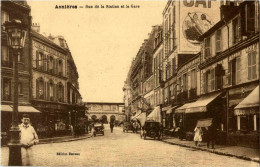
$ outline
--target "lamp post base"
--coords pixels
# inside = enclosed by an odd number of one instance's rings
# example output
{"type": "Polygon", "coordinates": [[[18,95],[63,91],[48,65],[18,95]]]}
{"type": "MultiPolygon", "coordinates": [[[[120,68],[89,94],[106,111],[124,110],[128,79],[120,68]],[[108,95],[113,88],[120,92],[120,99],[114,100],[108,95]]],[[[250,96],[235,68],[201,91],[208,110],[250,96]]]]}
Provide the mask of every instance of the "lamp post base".
{"type": "Polygon", "coordinates": [[[19,135],[20,131],[18,127],[11,127],[11,131],[10,129],[11,135],[11,139],[9,144],[8,142],[9,152],[9,160],[8,165],[11,166],[22,166],[21,148],[21,146],[22,146],[19,140],[19,135]]]}
{"type": "Polygon", "coordinates": [[[9,148],[9,159],[8,166],[22,166],[21,150],[21,144],[14,144],[10,143],[12,144],[8,144],[9,148]]]}

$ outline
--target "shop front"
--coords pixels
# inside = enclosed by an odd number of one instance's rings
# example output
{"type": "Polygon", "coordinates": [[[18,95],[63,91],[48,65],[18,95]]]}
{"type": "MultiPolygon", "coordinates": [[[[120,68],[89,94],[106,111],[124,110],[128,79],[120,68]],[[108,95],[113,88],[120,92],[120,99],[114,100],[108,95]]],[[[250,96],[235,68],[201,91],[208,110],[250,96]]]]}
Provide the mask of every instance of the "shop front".
{"type": "Polygon", "coordinates": [[[259,86],[257,86],[254,90],[237,105],[234,109],[234,115],[236,116],[237,120],[237,131],[235,134],[231,134],[229,137],[233,136],[233,142],[237,145],[238,145],[255,148],[259,148],[259,86]]]}
{"type": "Polygon", "coordinates": [[[212,124],[207,121],[204,120],[213,120],[210,122],[216,126],[219,131],[221,131],[221,127],[223,127],[224,119],[225,121],[225,105],[223,105],[225,101],[223,94],[220,92],[215,92],[217,93],[213,93],[202,96],[196,101],[192,103],[188,103],[176,109],[176,115],[180,115],[179,118],[179,123],[180,125],[183,121],[183,129],[186,134],[186,139],[191,140],[193,139],[194,131],[195,127],[199,124],[199,126],[204,125],[205,125],[205,127],[209,126],[212,124]]]}
{"type": "MultiPolygon", "coordinates": [[[[12,123],[12,119],[13,105],[3,104],[1,106],[1,130],[2,144],[7,144],[5,143],[9,140],[10,134],[9,136],[9,131],[12,123]]],[[[36,126],[39,119],[40,119],[41,113],[40,111],[33,107],[28,105],[26,106],[18,106],[18,117],[19,123],[20,125],[23,114],[28,114],[31,119],[31,123],[34,127],[36,126]]]]}

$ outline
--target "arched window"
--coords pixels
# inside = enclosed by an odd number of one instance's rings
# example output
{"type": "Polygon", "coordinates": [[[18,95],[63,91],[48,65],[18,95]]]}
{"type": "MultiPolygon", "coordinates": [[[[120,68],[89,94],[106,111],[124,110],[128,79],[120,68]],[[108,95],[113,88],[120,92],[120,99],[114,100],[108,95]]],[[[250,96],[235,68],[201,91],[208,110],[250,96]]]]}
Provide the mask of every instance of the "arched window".
{"type": "Polygon", "coordinates": [[[36,98],[39,99],[44,99],[44,81],[42,77],[36,80],[36,98]]]}
{"type": "Polygon", "coordinates": [[[60,60],[58,62],[58,73],[61,77],[63,74],[63,62],[64,61],[60,60]]]}
{"type": "Polygon", "coordinates": [[[55,100],[54,99],[54,83],[52,79],[51,78],[47,84],[47,99],[51,101],[55,100]]]}

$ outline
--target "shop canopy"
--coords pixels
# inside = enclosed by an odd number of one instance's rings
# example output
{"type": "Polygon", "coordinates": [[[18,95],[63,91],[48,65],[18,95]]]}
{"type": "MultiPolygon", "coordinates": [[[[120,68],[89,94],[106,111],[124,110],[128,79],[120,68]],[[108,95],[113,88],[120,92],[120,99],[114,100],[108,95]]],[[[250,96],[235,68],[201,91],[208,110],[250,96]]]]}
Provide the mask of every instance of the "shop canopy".
{"type": "MultiPolygon", "coordinates": [[[[21,113],[41,113],[40,111],[31,106],[18,106],[18,112],[21,113]]],[[[8,105],[2,105],[1,106],[1,110],[3,111],[12,112],[13,110],[13,106],[9,106],[8,108],[8,105]],[[2,107],[4,106],[4,108],[2,107]],[[11,107],[11,111],[10,109],[11,107]]]]}
{"type": "Polygon", "coordinates": [[[208,127],[212,125],[212,118],[207,118],[209,119],[204,119],[198,120],[197,125],[197,127],[208,127]]]}
{"type": "Polygon", "coordinates": [[[207,110],[207,105],[208,105],[222,93],[223,92],[217,92],[219,93],[215,93],[208,95],[203,96],[199,98],[196,102],[190,103],[191,104],[187,107],[186,108],[185,113],[191,113],[202,112],[206,112],[207,110]]]}
{"type": "Polygon", "coordinates": [[[174,109],[178,107],[176,106],[175,106],[171,108],[166,111],[166,114],[171,114],[173,110],[174,109]]]}
{"type": "Polygon", "coordinates": [[[259,86],[257,86],[248,96],[237,105],[234,109],[235,110],[234,113],[236,115],[245,115],[256,114],[259,110],[259,86]]]}
{"type": "Polygon", "coordinates": [[[146,113],[144,113],[146,112],[142,113],[135,118],[139,121],[140,121],[141,126],[143,127],[145,123],[146,119],[146,113]]]}
{"type": "Polygon", "coordinates": [[[10,112],[14,111],[13,110],[9,105],[1,105],[1,111],[10,112]]]}
{"type": "Polygon", "coordinates": [[[159,122],[161,123],[161,115],[160,106],[158,106],[147,116],[147,120],[159,122]]]}
{"type": "Polygon", "coordinates": [[[191,103],[188,103],[184,104],[184,105],[180,107],[175,110],[175,113],[184,113],[186,109],[191,103]]]}
{"type": "Polygon", "coordinates": [[[131,120],[136,120],[137,116],[139,116],[141,113],[140,109],[138,112],[137,111],[135,115],[131,117],[131,120]]]}

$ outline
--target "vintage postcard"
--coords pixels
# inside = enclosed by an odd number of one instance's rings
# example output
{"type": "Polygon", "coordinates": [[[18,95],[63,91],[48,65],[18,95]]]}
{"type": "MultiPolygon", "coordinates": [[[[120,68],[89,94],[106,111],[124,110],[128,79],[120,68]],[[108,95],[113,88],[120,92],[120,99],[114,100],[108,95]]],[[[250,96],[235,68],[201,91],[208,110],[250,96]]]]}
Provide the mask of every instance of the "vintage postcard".
{"type": "Polygon", "coordinates": [[[170,166],[183,167],[218,166],[229,167],[259,166],[259,2],[255,0],[120,0],[59,0],[55,1],[17,0],[2,0],[1,5],[1,166],[170,166]]]}

